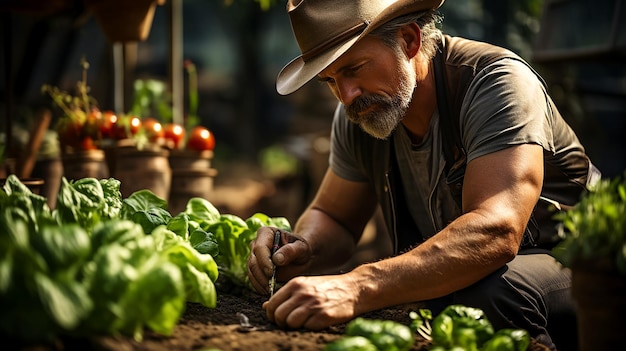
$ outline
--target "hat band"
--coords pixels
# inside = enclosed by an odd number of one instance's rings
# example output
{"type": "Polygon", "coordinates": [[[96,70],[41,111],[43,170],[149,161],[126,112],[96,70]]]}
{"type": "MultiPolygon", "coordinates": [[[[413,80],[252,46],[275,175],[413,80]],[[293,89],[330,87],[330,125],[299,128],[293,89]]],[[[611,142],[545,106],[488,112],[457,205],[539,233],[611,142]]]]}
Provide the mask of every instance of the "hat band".
{"type": "Polygon", "coordinates": [[[354,36],[362,31],[367,26],[367,22],[362,22],[346,30],[333,38],[318,45],[303,53],[302,53],[301,57],[305,62],[317,56],[325,51],[354,36]]]}

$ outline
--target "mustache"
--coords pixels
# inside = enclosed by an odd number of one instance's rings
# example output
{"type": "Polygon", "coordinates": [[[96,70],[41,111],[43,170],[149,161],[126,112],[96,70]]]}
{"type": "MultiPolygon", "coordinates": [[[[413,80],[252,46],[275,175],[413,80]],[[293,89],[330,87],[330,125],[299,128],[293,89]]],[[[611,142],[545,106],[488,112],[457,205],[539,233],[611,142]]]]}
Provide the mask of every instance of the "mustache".
{"type": "Polygon", "coordinates": [[[345,107],[348,116],[356,116],[373,105],[388,106],[392,104],[390,99],[380,95],[367,95],[358,97],[349,105],[345,107]]]}

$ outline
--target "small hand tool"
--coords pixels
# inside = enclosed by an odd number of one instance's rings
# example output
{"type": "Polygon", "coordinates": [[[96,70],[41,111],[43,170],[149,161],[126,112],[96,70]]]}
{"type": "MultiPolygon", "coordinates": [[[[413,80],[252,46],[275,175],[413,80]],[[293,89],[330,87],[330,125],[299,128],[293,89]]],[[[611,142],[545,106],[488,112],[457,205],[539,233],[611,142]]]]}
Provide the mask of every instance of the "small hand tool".
{"type": "MultiPolygon", "coordinates": [[[[274,257],[273,256],[280,246],[281,233],[280,230],[276,230],[274,234],[274,238],[273,245],[271,249],[271,257],[274,257]]],[[[273,269],[272,276],[269,282],[270,297],[274,296],[273,295],[276,283],[276,267],[274,264],[273,269]]]]}

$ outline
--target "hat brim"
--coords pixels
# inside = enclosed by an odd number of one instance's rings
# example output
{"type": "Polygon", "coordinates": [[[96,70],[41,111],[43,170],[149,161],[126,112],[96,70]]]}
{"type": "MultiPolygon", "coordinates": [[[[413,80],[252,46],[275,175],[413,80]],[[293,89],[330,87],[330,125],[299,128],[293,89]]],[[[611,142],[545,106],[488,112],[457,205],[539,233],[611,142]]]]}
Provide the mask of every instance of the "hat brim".
{"type": "Polygon", "coordinates": [[[431,10],[439,8],[444,2],[444,0],[425,0],[421,1],[399,1],[391,5],[382,12],[358,35],[336,46],[324,53],[312,59],[305,62],[301,55],[297,57],[290,62],[279,72],[276,82],[276,89],[279,94],[283,95],[287,95],[296,91],[312,79],[347,51],[358,41],[375,29],[381,25],[395,18],[412,13],[422,12],[424,14],[431,10]]]}
{"type": "Polygon", "coordinates": [[[287,95],[294,92],[316,76],[333,62],[346,52],[350,48],[363,36],[361,35],[352,38],[310,61],[305,62],[301,56],[297,57],[289,63],[279,72],[276,84],[277,92],[282,95],[287,95]]]}

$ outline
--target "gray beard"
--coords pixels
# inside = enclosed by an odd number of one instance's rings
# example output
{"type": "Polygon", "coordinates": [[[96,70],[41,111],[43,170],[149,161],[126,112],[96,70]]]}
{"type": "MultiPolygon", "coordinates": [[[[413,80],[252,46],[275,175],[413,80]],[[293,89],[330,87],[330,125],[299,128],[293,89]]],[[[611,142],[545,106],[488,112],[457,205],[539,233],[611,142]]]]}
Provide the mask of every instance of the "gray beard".
{"type": "Polygon", "coordinates": [[[345,107],[347,118],[352,122],[360,126],[363,131],[376,138],[382,140],[387,139],[403,119],[411,101],[416,84],[415,72],[410,67],[407,62],[402,68],[401,81],[399,85],[397,94],[391,97],[387,97],[380,95],[367,95],[356,98],[350,105],[345,107]],[[370,112],[363,114],[359,114],[372,106],[374,107],[370,112]]]}

